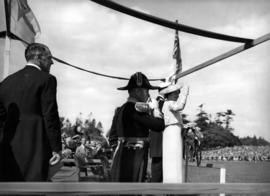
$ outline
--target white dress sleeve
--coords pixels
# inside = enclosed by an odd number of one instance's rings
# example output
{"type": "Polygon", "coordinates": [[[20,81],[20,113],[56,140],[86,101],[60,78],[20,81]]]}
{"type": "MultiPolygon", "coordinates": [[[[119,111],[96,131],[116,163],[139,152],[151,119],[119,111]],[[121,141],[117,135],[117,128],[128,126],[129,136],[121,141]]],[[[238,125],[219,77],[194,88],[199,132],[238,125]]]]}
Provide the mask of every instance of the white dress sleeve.
{"type": "Polygon", "coordinates": [[[189,88],[185,88],[187,89],[184,89],[183,95],[181,92],[180,95],[177,101],[172,101],[169,105],[169,110],[173,111],[174,112],[183,110],[186,104],[187,99],[189,92],[189,88]]]}

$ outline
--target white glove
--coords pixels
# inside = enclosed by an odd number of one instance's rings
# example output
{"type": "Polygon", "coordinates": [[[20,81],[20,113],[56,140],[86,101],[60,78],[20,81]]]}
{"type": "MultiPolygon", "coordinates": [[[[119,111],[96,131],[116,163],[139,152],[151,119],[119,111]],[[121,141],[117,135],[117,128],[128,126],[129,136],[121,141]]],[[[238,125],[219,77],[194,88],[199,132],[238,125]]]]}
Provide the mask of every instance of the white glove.
{"type": "Polygon", "coordinates": [[[52,154],[54,155],[52,157],[49,161],[50,165],[52,166],[56,164],[61,160],[61,156],[60,153],[53,152],[52,154]]]}
{"type": "Polygon", "coordinates": [[[150,109],[154,110],[152,109],[158,109],[158,103],[155,99],[151,99],[151,101],[150,99],[148,103],[150,108],[150,109]]]}
{"type": "Polygon", "coordinates": [[[189,94],[189,86],[184,86],[183,90],[184,94],[184,96],[188,96],[189,94]]]}
{"type": "Polygon", "coordinates": [[[150,108],[148,103],[140,102],[136,102],[135,107],[136,111],[141,112],[146,112],[146,113],[150,111],[150,108]]]}

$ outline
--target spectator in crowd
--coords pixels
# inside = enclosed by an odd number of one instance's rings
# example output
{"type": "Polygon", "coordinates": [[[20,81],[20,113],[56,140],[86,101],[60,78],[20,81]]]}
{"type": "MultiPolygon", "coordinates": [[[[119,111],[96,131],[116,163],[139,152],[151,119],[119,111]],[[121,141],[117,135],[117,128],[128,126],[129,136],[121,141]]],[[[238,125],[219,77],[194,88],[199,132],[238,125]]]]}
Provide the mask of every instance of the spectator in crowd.
{"type": "Polygon", "coordinates": [[[72,158],[72,151],[70,149],[66,148],[65,147],[62,151],[62,155],[63,159],[68,159],[72,158]]]}
{"type": "Polygon", "coordinates": [[[187,130],[184,133],[184,139],[189,143],[190,147],[190,152],[194,152],[193,153],[190,158],[192,158],[193,161],[195,157],[195,149],[200,149],[201,147],[201,140],[203,139],[203,135],[196,123],[191,122],[184,125],[184,130],[187,130]]]}
{"type": "Polygon", "coordinates": [[[81,145],[76,148],[76,150],[75,154],[78,159],[81,159],[79,160],[83,163],[87,163],[88,161],[87,159],[88,155],[88,151],[85,145],[86,143],[86,139],[87,138],[83,137],[81,139],[81,145]]]}
{"type": "Polygon", "coordinates": [[[0,91],[0,120],[4,122],[3,135],[0,142],[0,181],[46,181],[48,177],[49,164],[54,165],[60,161],[61,143],[61,138],[60,123],[56,98],[57,84],[56,78],[50,74],[50,68],[53,63],[52,59],[52,55],[48,47],[43,44],[37,43],[29,44],[25,51],[25,56],[27,63],[25,67],[17,72],[9,76],[1,82],[0,91]]]}
{"type": "Polygon", "coordinates": [[[66,137],[65,140],[65,148],[67,148],[71,150],[73,152],[75,152],[77,147],[77,145],[76,141],[71,138],[73,137],[66,137]]]}
{"type": "Polygon", "coordinates": [[[202,154],[202,159],[209,160],[231,161],[269,161],[270,159],[270,146],[235,146],[233,147],[228,147],[212,150],[203,151],[202,154]]]}
{"type": "Polygon", "coordinates": [[[141,182],[145,181],[148,158],[149,138],[149,130],[156,131],[164,131],[164,123],[160,111],[156,108],[149,114],[147,101],[149,98],[149,90],[158,88],[151,85],[145,75],[140,72],[136,72],[131,77],[126,87],[118,88],[118,90],[128,90],[129,96],[127,102],[122,105],[117,111],[113,119],[112,129],[115,129],[114,135],[110,134],[109,137],[118,137],[118,142],[113,159],[111,173],[112,181],[125,182],[141,182]],[[146,109],[144,113],[144,108],[146,109]]]}

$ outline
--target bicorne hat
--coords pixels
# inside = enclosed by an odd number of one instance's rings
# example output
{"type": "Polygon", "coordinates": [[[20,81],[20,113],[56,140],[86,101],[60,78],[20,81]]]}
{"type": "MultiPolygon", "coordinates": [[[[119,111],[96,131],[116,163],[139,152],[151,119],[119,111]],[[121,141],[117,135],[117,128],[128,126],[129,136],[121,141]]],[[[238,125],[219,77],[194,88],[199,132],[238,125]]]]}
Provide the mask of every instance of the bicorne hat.
{"type": "Polygon", "coordinates": [[[141,88],[152,89],[152,90],[160,88],[157,86],[152,86],[149,82],[148,78],[142,73],[141,72],[137,72],[131,76],[127,85],[126,86],[117,88],[119,90],[127,90],[137,88],[141,88]]]}

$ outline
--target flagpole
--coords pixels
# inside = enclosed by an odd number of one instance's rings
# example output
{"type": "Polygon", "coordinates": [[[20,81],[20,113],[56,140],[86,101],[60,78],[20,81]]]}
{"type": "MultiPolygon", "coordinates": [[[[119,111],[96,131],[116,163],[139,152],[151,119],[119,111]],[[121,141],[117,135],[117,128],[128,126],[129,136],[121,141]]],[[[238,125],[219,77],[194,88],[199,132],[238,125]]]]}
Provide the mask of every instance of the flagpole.
{"type": "Polygon", "coordinates": [[[4,0],[5,9],[6,23],[6,32],[5,41],[4,56],[4,63],[3,74],[1,79],[3,79],[9,75],[10,66],[10,62],[11,46],[10,29],[10,8],[7,0],[4,0]]]}
{"type": "Polygon", "coordinates": [[[7,35],[6,34],[5,42],[4,57],[4,66],[3,75],[3,79],[9,75],[10,67],[10,62],[11,46],[11,40],[9,36],[7,35]]]}
{"type": "MultiPolygon", "coordinates": [[[[181,70],[179,70],[179,66],[177,56],[175,59],[175,71],[174,76],[178,74],[178,72],[181,72],[181,70]]],[[[177,36],[178,42],[178,44],[180,44],[179,41],[178,30],[175,30],[175,36],[177,36]]],[[[177,83],[178,78],[175,78],[175,83],[177,83]]],[[[175,23],[178,24],[178,20],[176,20],[175,23]]],[[[179,46],[180,48],[180,45],[179,46]]]]}

